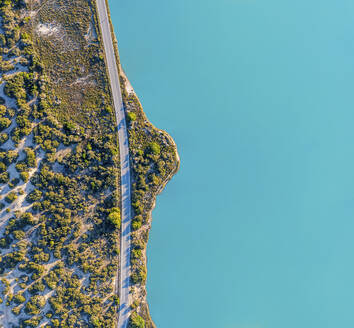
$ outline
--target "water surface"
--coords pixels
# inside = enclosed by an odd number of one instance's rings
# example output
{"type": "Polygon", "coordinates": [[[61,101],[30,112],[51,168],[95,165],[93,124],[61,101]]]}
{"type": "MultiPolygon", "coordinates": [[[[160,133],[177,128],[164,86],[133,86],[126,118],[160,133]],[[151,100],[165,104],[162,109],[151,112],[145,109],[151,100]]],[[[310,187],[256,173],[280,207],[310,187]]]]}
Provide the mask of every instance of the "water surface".
{"type": "Polygon", "coordinates": [[[150,120],[157,126],[168,131],[177,142],[182,161],[181,170],[158,199],[148,250],[148,298],[153,318],[159,328],[312,328],[354,327],[354,34],[354,1],[229,0],[134,0],[126,1],[110,0],[112,15],[119,42],[121,60],[150,120]]]}

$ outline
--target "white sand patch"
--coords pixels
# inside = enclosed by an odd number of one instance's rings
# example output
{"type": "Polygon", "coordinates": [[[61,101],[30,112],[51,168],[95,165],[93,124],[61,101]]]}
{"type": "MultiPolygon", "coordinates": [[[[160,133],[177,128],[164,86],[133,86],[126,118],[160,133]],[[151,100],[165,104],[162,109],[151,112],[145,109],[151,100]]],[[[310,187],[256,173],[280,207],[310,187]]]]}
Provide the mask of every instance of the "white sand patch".
{"type": "Polygon", "coordinates": [[[55,158],[57,161],[61,162],[65,156],[66,156],[72,152],[75,148],[75,145],[66,146],[62,144],[60,144],[56,153],[55,158]]]}
{"type": "Polygon", "coordinates": [[[120,72],[123,77],[124,77],[125,81],[125,88],[128,94],[132,94],[135,93],[133,88],[124,71],[120,65],[120,72]]]}
{"type": "MultiPolygon", "coordinates": [[[[65,29],[59,24],[55,22],[50,23],[40,23],[36,26],[35,30],[38,35],[43,37],[52,38],[60,49],[59,51],[62,53],[69,51],[71,52],[80,48],[80,46],[70,38],[65,29]]],[[[72,64],[73,63],[67,63],[72,64]]]]}
{"type": "Polygon", "coordinates": [[[39,23],[36,27],[36,32],[41,35],[46,36],[50,36],[58,34],[60,30],[60,28],[58,25],[52,24],[45,24],[39,23]]]}
{"type": "Polygon", "coordinates": [[[19,174],[15,166],[17,165],[14,163],[12,164],[8,167],[8,170],[7,170],[10,176],[10,180],[17,178],[19,178],[19,174]]]}
{"type": "Polygon", "coordinates": [[[134,93],[134,90],[132,86],[129,81],[128,79],[125,85],[127,93],[130,94],[134,93]]]}
{"type": "Polygon", "coordinates": [[[91,76],[92,78],[92,74],[90,74],[84,77],[79,78],[74,82],[70,85],[83,84],[89,84],[87,83],[91,84],[95,82],[91,81],[90,80],[91,76]]]}
{"type": "Polygon", "coordinates": [[[32,10],[33,11],[28,11],[28,16],[33,17],[37,14],[37,12],[32,10]]]}
{"type": "Polygon", "coordinates": [[[85,36],[85,40],[89,42],[92,42],[97,40],[97,34],[96,29],[95,27],[93,17],[90,23],[89,27],[85,36]]]}

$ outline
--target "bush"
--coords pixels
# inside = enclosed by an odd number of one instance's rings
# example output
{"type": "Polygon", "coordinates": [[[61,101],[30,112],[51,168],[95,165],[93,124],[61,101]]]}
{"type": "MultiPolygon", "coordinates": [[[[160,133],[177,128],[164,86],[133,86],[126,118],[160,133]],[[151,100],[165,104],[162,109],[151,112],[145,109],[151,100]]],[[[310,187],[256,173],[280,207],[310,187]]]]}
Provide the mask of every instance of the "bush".
{"type": "Polygon", "coordinates": [[[12,188],[13,188],[21,181],[17,178],[12,179],[9,183],[9,187],[12,188]]]}
{"type": "Polygon", "coordinates": [[[27,167],[27,166],[24,162],[20,161],[22,162],[17,163],[15,167],[18,172],[21,172],[26,171],[27,167]]]}
{"type": "Polygon", "coordinates": [[[45,304],[45,299],[43,296],[35,295],[37,296],[32,296],[30,300],[26,305],[25,309],[26,313],[31,314],[39,314],[42,307],[43,308],[45,304]]]}
{"type": "Polygon", "coordinates": [[[0,144],[2,144],[6,142],[9,138],[8,134],[6,133],[0,133],[0,144]]]}
{"type": "Polygon", "coordinates": [[[7,166],[2,162],[0,162],[0,172],[5,172],[7,170],[7,166]]]}
{"type": "Polygon", "coordinates": [[[53,326],[54,327],[59,327],[60,325],[60,321],[57,319],[53,319],[52,318],[51,323],[53,326]]]}
{"type": "Polygon", "coordinates": [[[4,172],[0,174],[0,183],[7,183],[9,180],[9,174],[8,172],[4,172]]]}
{"type": "Polygon", "coordinates": [[[42,196],[42,192],[40,190],[36,189],[34,190],[30,193],[28,195],[26,198],[26,199],[28,202],[32,202],[39,201],[40,200],[42,196]]]}
{"type": "Polygon", "coordinates": [[[40,322],[39,318],[35,317],[34,317],[30,319],[28,319],[24,321],[25,327],[34,327],[32,328],[38,327],[40,322]]]}
{"type": "Polygon", "coordinates": [[[2,116],[6,114],[6,106],[2,105],[0,105],[0,115],[2,116]]]}
{"type": "Polygon", "coordinates": [[[161,152],[159,144],[155,143],[157,142],[153,142],[151,143],[150,144],[148,148],[150,149],[148,149],[149,153],[151,153],[155,155],[156,155],[160,154],[160,150],[161,152]]]}
{"type": "Polygon", "coordinates": [[[132,222],[132,228],[134,231],[138,230],[142,226],[143,220],[143,219],[142,215],[139,215],[135,216],[132,222]]]}
{"type": "Polygon", "coordinates": [[[127,118],[128,122],[136,121],[136,114],[132,112],[128,112],[127,114],[127,118]]]}
{"type": "Polygon", "coordinates": [[[16,294],[13,299],[15,300],[13,301],[17,304],[21,304],[25,302],[26,300],[26,298],[22,295],[24,294],[16,294]]]}
{"type": "Polygon", "coordinates": [[[28,166],[33,168],[36,167],[36,156],[34,150],[30,148],[25,148],[26,158],[26,162],[28,166]]]}
{"type": "Polygon", "coordinates": [[[27,183],[29,179],[29,173],[24,171],[20,173],[20,177],[23,181],[23,182],[27,183]]]}
{"type": "Polygon", "coordinates": [[[12,163],[16,160],[17,160],[18,156],[18,152],[14,150],[10,150],[6,152],[6,158],[5,160],[6,164],[10,165],[12,163]]]}
{"type": "Polygon", "coordinates": [[[6,202],[10,203],[14,202],[17,198],[17,196],[15,192],[10,192],[5,198],[6,202]]]}
{"type": "Polygon", "coordinates": [[[136,312],[132,313],[129,320],[129,324],[128,327],[131,328],[145,328],[145,322],[142,317],[140,317],[136,312]]]}
{"type": "Polygon", "coordinates": [[[42,282],[38,281],[40,282],[37,282],[30,286],[28,289],[31,294],[36,294],[40,292],[43,292],[45,290],[45,286],[42,282]]]}
{"type": "Polygon", "coordinates": [[[38,220],[31,214],[33,213],[27,212],[25,213],[23,213],[20,218],[21,218],[21,219],[24,223],[25,224],[34,225],[36,224],[38,220]]]}
{"type": "Polygon", "coordinates": [[[25,236],[25,232],[20,230],[17,230],[12,233],[15,239],[20,240],[22,240],[25,236]]]}
{"type": "Polygon", "coordinates": [[[116,207],[116,208],[111,209],[111,211],[108,217],[109,222],[115,226],[115,228],[119,229],[121,225],[121,220],[120,209],[116,207]]]}
{"type": "Polygon", "coordinates": [[[16,306],[18,307],[15,307],[12,309],[12,313],[16,315],[20,315],[19,314],[21,310],[21,307],[20,306],[16,306]]]}
{"type": "Polygon", "coordinates": [[[143,283],[146,281],[146,272],[144,267],[143,266],[136,268],[136,271],[131,274],[131,281],[134,283],[132,284],[143,283]]]}
{"type": "Polygon", "coordinates": [[[0,130],[2,130],[8,128],[11,124],[11,120],[5,117],[1,118],[0,119],[0,130]]]}

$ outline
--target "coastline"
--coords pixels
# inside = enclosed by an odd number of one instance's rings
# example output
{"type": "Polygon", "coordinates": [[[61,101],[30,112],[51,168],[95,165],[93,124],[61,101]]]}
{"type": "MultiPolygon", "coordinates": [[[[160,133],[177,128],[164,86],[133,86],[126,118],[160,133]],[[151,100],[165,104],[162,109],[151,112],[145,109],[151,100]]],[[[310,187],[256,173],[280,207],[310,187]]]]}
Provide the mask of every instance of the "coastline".
{"type": "MultiPolygon", "coordinates": [[[[146,229],[148,233],[150,232],[153,216],[152,218],[152,213],[156,206],[157,202],[157,196],[162,193],[164,189],[168,183],[178,172],[180,168],[180,159],[178,151],[177,146],[174,140],[165,130],[159,129],[155,126],[149,121],[141,103],[133,87],[120,63],[119,66],[120,66],[119,71],[121,76],[124,80],[124,90],[130,94],[136,97],[138,101],[140,110],[145,120],[152,128],[165,136],[173,146],[175,152],[176,160],[176,165],[175,167],[166,178],[160,185],[158,190],[151,195],[150,203],[150,207],[147,214],[148,218],[148,221],[146,229]]],[[[143,297],[145,305],[148,318],[143,318],[147,321],[147,328],[156,328],[156,325],[151,317],[149,309],[149,305],[146,299],[147,292],[146,289],[146,282],[143,287],[143,292],[138,296],[143,297]]],[[[145,247],[143,252],[145,269],[147,272],[147,247],[145,247]]],[[[148,238],[149,241],[149,235],[148,238]]]]}
{"type": "MultiPolygon", "coordinates": [[[[146,253],[147,247],[147,243],[149,239],[149,232],[151,228],[152,216],[152,210],[156,207],[157,197],[163,190],[167,184],[179,170],[180,166],[180,159],[175,141],[173,139],[167,132],[154,126],[148,119],[143,109],[143,107],[134,89],[122,67],[120,59],[117,39],[115,34],[110,12],[110,8],[107,0],[105,0],[107,5],[108,16],[111,29],[113,43],[116,59],[119,76],[120,74],[122,95],[125,107],[128,95],[133,96],[136,100],[138,104],[137,109],[142,116],[145,126],[161,135],[161,137],[165,137],[173,148],[175,160],[173,169],[169,173],[160,183],[156,191],[153,191],[147,196],[148,200],[148,204],[146,210],[146,214],[147,220],[142,227],[140,233],[142,236],[145,232],[146,238],[142,252],[142,259],[145,271],[147,273],[147,257],[146,253]]],[[[137,311],[145,321],[145,328],[157,328],[151,317],[148,304],[146,298],[147,293],[146,288],[146,280],[142,284],[131,285],[131,292],[132,298],[131,302],[133,311],[135,302],[139,303],[138,307],[140,311],[137,311]]],[[[133,157],[132,150],[130,147],[131,161],[133,157]]],[[[134,179],[132,175],[131,179],[133,185],[134,179]]],[[[127,109],[125,109],[126,114],[127,116],[127,109]]]]}

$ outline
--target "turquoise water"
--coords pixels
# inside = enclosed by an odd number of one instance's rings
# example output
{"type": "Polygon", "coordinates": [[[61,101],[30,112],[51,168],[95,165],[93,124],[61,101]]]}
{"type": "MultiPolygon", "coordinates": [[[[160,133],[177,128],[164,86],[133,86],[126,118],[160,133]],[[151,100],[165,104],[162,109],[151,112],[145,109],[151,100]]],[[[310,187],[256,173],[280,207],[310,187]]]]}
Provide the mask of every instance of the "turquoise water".
{"type": "Polygon", "coordinates": [[[147,115],[155,125],[168,131],[177,142],[182,162],[181,169],[158,199],[148,250],[148,297],[152,316],[159,328],[323,328],[354,327],[354,34],[354,1],[228,0],[178,0],[124,1],[110,0],[112,15],[119,41],[121,58],[126,71],[142,102],[147,115]]]}

